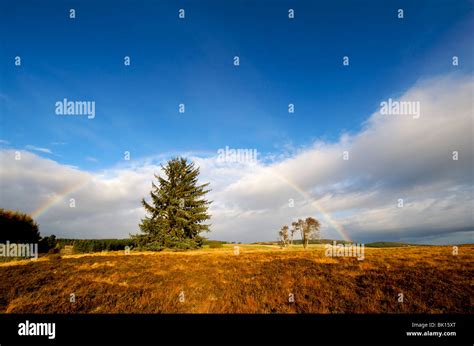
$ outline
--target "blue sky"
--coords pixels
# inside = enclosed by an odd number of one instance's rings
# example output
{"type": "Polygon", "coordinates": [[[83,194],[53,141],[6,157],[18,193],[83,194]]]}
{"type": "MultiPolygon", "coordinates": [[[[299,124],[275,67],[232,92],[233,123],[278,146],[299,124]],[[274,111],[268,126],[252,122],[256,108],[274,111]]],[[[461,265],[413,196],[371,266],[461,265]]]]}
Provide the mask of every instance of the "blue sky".
{"type": "Polygon", "coordinates": [[[201,180],[211,183],[212,238],[243,242],[274,240],[280,226],[310,215],[321,219],[323,237],[369,242],[382,240],[437,244],[474,242],[474,157],[472,100],[473,90],[473,2],[460,0],[312,1],[60,1],[2,0],[0,8],[0,207],[30,212],[40,224],[40,233],[72,238],[114,238],[136,233],[144,211],[139,202],[149,193],[153,174],[160,172],[159,162],[174,155],[186,155],[201,168],[201,180]],[[421,104],[421,118],[381,115],[380,104],[390,98],[421,104]],[[55,115],[55,103],[65,98],[71,101],[95,101],[96,117],[55,115]],[[216,161],[219,148],[255,149],[260,153],[258,162],[224,163],[216,161]],[[288,8],[295,9],[295,19],[288,19],[288,8]],[[288,114],[288,103],[295,104],[295,114],[288,114]],[[76,19],[69,19],[69,9],[76,9],[76,19]],[[185,19],[178,19],[178,9],[185,9],[185,19]],[[131,56],[131,66],[124,66],[124,56],[131,56]],[[178,113],[178,104],[185,103],[185,114],[178,113]],[[401,197],[406,203],[402,210],[396,205],[401,197]],[[342,160],[343,151],[350,152],[350,160],[342,160]],[[131,153],[131,161],[124,161],[124,151],[131,153]],[[453,55],[459,57],[459,66],[452,65],[453,55]],[[15,56],[21,56],[21,66],[15,66],[15,56]],[[240,56],[240,66],[234,66],[234,56],[240,56]],[[349,66],[343,66],[343,56],[349,56],[349,66]],[[23,154],[22,160],[14,160],[17,150],[23,154]],[[76,208],[69,207],[70,197],[76,200],[76,208]],[[399,20],[397,10],[403,8],[404,18],[399,20]],[[452,159],[454,150],[459,153],[459,160],[452,159]]]}
{"type": "Polygon", "coordinates": [[[2,76],[0,105],[2,126],[1,138],[19,149],[28,145],[51,149],[56,161],[90,170],[103,169],[122,159],[124,151],[130,151],[133,158],[192,151],[213,153],[226,145],[236,148],[255,148],[262,153],[277,152],[288,146],[305,146],[318,139],[334,141],[343,133],[358,131],[364,121],[378,106],[380,99],[402,92],[422,76],[452,71],[451,56],[458,55],[462,64],[456,70],[472,71],[472,46],[467,45],[468,28],[472,28],[472,3],[465,1],[438,1],[238,1],[231,3],[216,1],[184,1],[177,4],[170,1],[68,1],[49,1],[46,5],[38,1],[3,1],[0,22],[2,53],[0,58],[2,76]],[[96,119],[66,118],[54,114],[54,103],[64,98],[71,100],[92,100],[96,102],[96,119]],[[289,103],[295,103],[296,114],[290,116],[286,110],[289,103]],[[178,8],[185,8],[187,18],[179,20],[178,8]],[[68,19],[69,8],[76,9],[76,20],[68,19]],[[296,9],[295,19],[288,20],[288,8],[296,9]],[[405,19],[397,19],[397,8],[404,8],[405,19]],[[351,66],[343,67],[341,58],[347,54],[351,66]],[[242,59],[239,68],[232,65],[236,54],[242,59]],[[14,66],[14,58],[18,54],[22,59],[21,67],[14,66]],[[123,66],[123,57],[131,56],[131,66],[123,66]],[[186,113],[178,114],[179,103],[185,103],[186,113]]]}

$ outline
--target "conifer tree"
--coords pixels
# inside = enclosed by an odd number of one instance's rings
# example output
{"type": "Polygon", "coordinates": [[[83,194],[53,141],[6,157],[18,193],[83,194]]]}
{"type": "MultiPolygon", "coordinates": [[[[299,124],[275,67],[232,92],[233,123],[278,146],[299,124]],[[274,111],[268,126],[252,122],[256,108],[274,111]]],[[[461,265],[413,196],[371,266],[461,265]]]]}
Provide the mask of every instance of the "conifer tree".
{"type": "Polygon", "coordinates": [[[209,231],[209,225],[204,223],[210,216],[207,211],[211,202],[205,199],[205,195],[210,191],[206,189],[210,183],[198,185],[198,177],[200,172],[193,162],[188,162],[185,158],[175,157],[162,167],[164,173],[163,177],[155,174],[158,184],[152,183],[151,203],[142,198],[142,204],[146,210],[148,215],[144,218],[139,226],[142,233],[136,237],[141,245],[151,244],[159,249],[166,247],[191,248],[200,246],[202,242],[201,232],[209,231]]]}
{"type": "Polygon", "coordinates": [[[18,211],[6,210],[0,207],[0,243],[6,243],[7,240],[11,243],[37,243],[41,238],[38,225],[30,215],[18,211]]]}

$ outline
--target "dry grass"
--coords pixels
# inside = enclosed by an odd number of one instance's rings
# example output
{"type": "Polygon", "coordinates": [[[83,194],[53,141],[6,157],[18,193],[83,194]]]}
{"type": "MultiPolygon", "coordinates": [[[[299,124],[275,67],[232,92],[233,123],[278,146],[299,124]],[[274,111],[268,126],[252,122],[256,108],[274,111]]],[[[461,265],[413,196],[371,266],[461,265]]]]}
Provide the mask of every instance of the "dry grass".
{"type": "Polygon", "coordinates": [[[43,258],[37,261],[9,262],[0,265],[0,312],[7,313],[473,313],[473,269],[474,245],[462,246],[457,256],[452,256],[452,247],[424,247],[365,249],[365,261],[359,261],[354,258],[329,258],[324,256],[324,247],[312,246],[307,252],[297,248],[283,250],[270,246],[241,245],[241,255],[233,255],[233,246],[227,246],[221,249],[206,249],[182,253],[133,253],[127,256],[120,252],[101,254],[65,256],[61,259],[43,258]],[[404,293],[404,303],[398,303],[398,293],[404,293]],[[68,300],[73,292],[77,298],[74,304],[68,300]],[[296,302],[290,303],[288,299],[290,293],[294,294],[296,302]],[[184,302],[179,302],[180,291],[184,292],[184,302]]]}

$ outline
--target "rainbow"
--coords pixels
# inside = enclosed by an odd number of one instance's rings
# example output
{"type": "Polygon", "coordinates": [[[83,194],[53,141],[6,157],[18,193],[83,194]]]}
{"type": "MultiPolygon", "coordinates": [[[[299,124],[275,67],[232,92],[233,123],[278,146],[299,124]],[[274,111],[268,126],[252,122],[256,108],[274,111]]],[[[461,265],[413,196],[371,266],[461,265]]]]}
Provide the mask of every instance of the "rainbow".
{"type": "Polygon", "coordinates": [[[307,192],[296,184],[284,176],[284,175],[277,173],[274,169],[270,168],[266,170],[271,174],[279,179],[299,193],[305,200],[310,202],[310,203],[324,218],[336,231],[343,239],[347,241],[352,242],[352,241],[349,235],[342,225],[333,218],[329,212],[328,212],[315,201],[314,201],[312,196],[307,192]]]}
{"type": "MultiPolygon", "coordinates": [[[[336,231],[344,240],[352,242],[350,237],[344,227],[333,218],[329,212],[328,212],[316,202],[310,194],[280,173],[271,168],[265,170],[286,184],[296,191],[318,211],[324,218],[336,231]]],[[[56,194],[35,210],[30,215],[35,219],[40,217],[46,213],[49,210],[68,196],[82,189],[90,183],[92,179],[89,178],[71,187],[66,189],[58,194],[56,194]]]]}
{"type": "Polygon", "coordinates": [[[46,202],[41,205],[36,209],[32,212],[30,214],[35,220],[43,215],[54,206],[60,202],[65,198],[70,195],[80,190],[90,183],[91,179],[87,179],[79,182],[79,183],[67,188],[63,191],[46,200],[46,202]]]}

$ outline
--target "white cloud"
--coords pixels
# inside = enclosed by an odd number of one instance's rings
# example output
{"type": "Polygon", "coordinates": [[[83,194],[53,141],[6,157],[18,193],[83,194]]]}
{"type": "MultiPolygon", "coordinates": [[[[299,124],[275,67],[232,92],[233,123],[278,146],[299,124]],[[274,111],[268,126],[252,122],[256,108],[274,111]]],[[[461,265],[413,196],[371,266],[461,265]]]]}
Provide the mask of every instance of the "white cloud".
{"type": "MultiPolygon", "coordinates": [[[[352,238],[358,241],[384,240],[438,243],[473,241],[474,220],[472,211],[474,206],[472,80],[464,78],[448,76],[422,81],[406,92],[399,100],[419,101],[421,105],[421,117],[415,120],[412,116],[371,114],[360,133],[344,135],[335,143],[317,142],[304,149],[292,150],[290,155],[272,154],[280,160],[272,163],[242,164],[221,164],[216,157],[200,157],[197,153],[190,156],[201,169],[202,182],[211,182],[212,217],[212,238],[240,241],[273,240],[280,226],[300,217],[315,216],[322,220],[324,237],[341,238],[337,230],[341,225],[352,238]],[[452,161],[452,151],[459,151],[459,161],[452,161]],[[342,159],[342,152],[348,150],[350,159],[346,161],[342,159]],[[399,209],[396,201],[403,197],[404,207],[399,209]],[[296,201],[293,209],[288,206],[289,199],[296,201]]],[[[0,150],[1,205],[6,208],[19,209],[30,212],[53,200],[58,202],[38,217],[42,233],[67,237],[123,237],[136,232],[138,223],[144,212],[140,204],[141,198],[148,196],[154,174],[160,170],[157,160],[148,159],[96,173],[85,172],[24,151],[22,161],[15,161],[13,150],[0,150]],[[76,198],[76,208],[69,208],[69,198],[76,198]],[[83,186],[75,191],[73,186],[83,186]]]]}
{"type": "Polygon", "coordinates": [[[50,154],[52,154],[52,151],[50,149],[46,148],[39,147],[32,145],[26,145],[25,148],[27,150],[35,151],[50,154]]]}
{"type": "Polygon", "coordinates": [[[87,156],[86,159],[86,160],[90,162],[97,163],[98,161],[98,159],[94,157],[87,156]]]}

